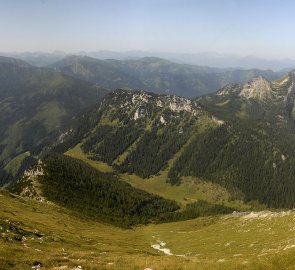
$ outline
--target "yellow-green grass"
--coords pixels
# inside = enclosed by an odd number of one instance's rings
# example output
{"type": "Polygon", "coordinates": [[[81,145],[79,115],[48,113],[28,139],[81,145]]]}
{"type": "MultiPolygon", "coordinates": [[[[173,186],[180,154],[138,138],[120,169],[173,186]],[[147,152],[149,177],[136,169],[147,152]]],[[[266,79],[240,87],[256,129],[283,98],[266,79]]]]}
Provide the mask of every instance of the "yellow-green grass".
{"type": "Polygon", "coordinates": [[[5,193],[0,193],[0,222],[13,222],[14,226],[21,228],[33,235],[21,241],[13,240],[13,230],[9,232],[2,230],[0,236],[0,269],[11,269],[20,270],[32,269],[33,265],[41,264],[41,269],[72,269],[80,265],[82,269],[110,269],[135,270],[149,267],[155,270],[162,269],[185,269],[189,270],[204,269],[294,269],[295,261],[295,213],[290,213],[286,215],[276,216],[267,215],[258,217],[253,216],[239,217],[226,216],[222,217],[210,217],[175,223],[143,226],[129,230],[124,230],[88,219],[83,219],[76,217],[62,208],[55,205],[17,197],[12,197],[5,193]],[[152,248],[151,245],[159,243],[161,241],[166,242],[165,246],[174,254],[169,256],[152,248]],[[36,231],[43,236],[34,235],[36,231]],[[12,240],[6,239],[8,235],[12,240]]]}
{"type": "MultiPolygon", "coordinates": [[[[223,199],[227,199],[228,195],[225,190],[221,187],[217,185],[211,183],[207,183],[203,181],[198,181],[192,178],[186,178],[180,186],[173,186],[166,182],[168,177],[168,170],[164,170],[159,174],[148,179],[144,179],[134,174],[120,174],[120,178],[125,181],[129,183],[133,186],[140,189],[145,190],[151,193],[159,195],[169,199],[172,199],[184,204],[200,199],[204,199],[210,197],[210,191],[212,194],[212,200],[213,202],[215,197],[222,193],[223,199]],[[219,191],[218,194],[213,193],[215,189],[219,191]],[[207,195],[204,195],[206,191],[207,195]]],[[[79,159],[97,169],[104,172],[110,172],[113,170],[112,167],[103,162],[99,161],[95,161],[90,159],[83,153],[81,148],[79,144],[72,149],[66,152],[65,154],[75,158],[79,159]]]]}
{"type": "Polygon", "coordinates": [[[222,107],[226,105],[230,102],[230,99],[228,99],[224,101],[219,103],[216,103],[217,106],[222,107]]]}
{"type": "Polygon", "coordinates": [[[112,121],[111,121],[107,115],[103,115],[101,119],[100,120],[100,124],[103,125],[113,126],[115,127],[122,126],[122,123],[117,119],[116,119],[112,121]]]}
{"type": "Polygon", "coordinates": [[[282,77],[281,78],[274,81],[274,86],[280,85],[279,86],[285,85],[290,83],[291,79],[292,78],[288,75],[282,77]]]}
{"type": "MultiPolygon", "coordinates": [[[[129,183],[134,187],[161,196],[165,198],[174,200],[184,205],[199,200],[205,200],[212,203],[217,203],[243,210],[248,210],[250,206],[238,200],[231,200],[229,192],[224,188],[217,184],[192,177],[182,177],[182,183],[178,186],[173,186],[167,182],[168,176],[168,169],[179,156],[186,145],[168,162],[168,167],[156,175],[147,179],[144,179],[134,174],[121,173],[119,178],[129,183]]],[[[113,171],[112,167],[105,163],[100,161],[95,161],[88,158],[83,152],[79,144],[64,154],[79,159],[97,169],[104,172],[111,172],[113,171]]]]}
{"type": "Polygon", "coordinates": [[[263,260],[268,261],[272,256],[280,254],[282,256],[288,251],[293,251],[295,247],[294,217],[294,213],[290,213],[285,216],[272,216],[266,213],[265,216],[248,215],[240,217],[232,217],[228,216],[220,217],[201,218],[183,222],[147,226],[144,231],[156,237],[155,238],[166,243],[166,247],[170,249],[173,254],[184,255],[195,261],[211,263],[229,263],[245,265],[255,261],[263,260]]]}
{"type": "Polygon", "coordinates": [[[236,111],[236,116],[240,118],[241,119],[247,119],[248,117],[248,115],[246,111],[246,104],[243,103],[241,106],[240,110],[237,112],[236,111]]]}
{"type": "MultiPolygon", "coordinates": [[[[218,185],[189,177],[183,178],[181,186],[171,186],[167,181],[169,168],[171,168],[175,161],[179,158],[186,147],[188,147],[197,132],[203,132],[209,128],[217,125],[212,119],[205,115],[200,117],[195,128],[184,146],[175,154],[171,160],[169,160],[167,168],[148,179],[144,179],[134,174],[120,174],[120,178],[135,187],[164,197],[170,199],[172,199],[184,204],[192,202],[201,199],[205,199],[211,202],[220,202],[229,200],[229,195],[225,189],[218,185]]],[[[91,160],[81,149],[81,144],[79,144],[65,153],[67,155],[79,159],[97,169],[104,172],[112,172],[113,168],[104,162],[91,160]]],[[[117,158],[115,163],[119,163],[126,158],[126,155],[136,146],[137,140],[133,145],[117,158]]]]}
{"type": "MultiPolygon", "coordinates": [[[[172,159],[169,160],[166,168],[148,179],[144,179],[135,174],[120,174],[120,178],[135,187],[151,193],[159,195],[165,198],[175,200],[183,205],[199,200],[207,200],[205,201],[224,204],[228,206],[236,207],[240,209],[249,209],[250,206],[244,204],[240,201],[230,201],[230,195],[226,189],[217,184],[191,177],[182,177],[182,183],[178,186],[172,186],[171,184],[167,183],[169,170],[196,136],[196,134],[206,132],[209,128],[214,128],[220,126],[210,116],[206,115],[200,116],[187,141],[178,152],[174,154],[172,159]]],[[[112,172],[114,171],[112,167],[104,162],[92,160],[81,150],[81,143],[65,153],[67,155],[79,159],[97,169],[103,172],[112,172]]],[[[123,153],[114,161],[114,163],[120,164],[133,149],[136,145],[137,141],[123,153]]]]}
{"type": "Polygon", "coordinates": [[[139,141],[141,137],[139,137],[136,141],[131,144],[123,153],[116,158],[116,160],[114,160],[114,163],[118,165],[122,164],[125,160],[129,154],[130,153],[136,148],[137,144],[139,141]]]}
{"type": "Polygon", "coordinates": [[[207,115],[202,115],[204,116],[200,116],[197,120],[197,129],[198,133],[204,133],[209,130],[207,129],[215,128],[219,126],[219,124],[215,122],[212,118],[207,115]]]}
{"type": "Polygon", "coordinates": [[[78,144],[73,148],[64,153],[66,155],[79,159],[100,171],[105,172],[113,172],[113,171],[112,167],[107,164],[103,162],[90,159],[87,155],[84,154],[81,148],[81,144],[78,144]]]}

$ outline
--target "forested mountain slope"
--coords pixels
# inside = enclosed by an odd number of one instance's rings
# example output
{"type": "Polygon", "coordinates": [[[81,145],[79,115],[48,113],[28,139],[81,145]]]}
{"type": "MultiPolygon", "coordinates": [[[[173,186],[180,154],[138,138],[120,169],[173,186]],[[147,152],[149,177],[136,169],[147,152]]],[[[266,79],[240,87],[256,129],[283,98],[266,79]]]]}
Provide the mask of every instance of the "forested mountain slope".
{"type": "Polygon", "coordinates": [[[110,173],[102,173],[94,169],[80,161],[61,155],[55,154],[51,154],[25,173],[23,179],[18,182],[13,191],[26,196],[54,202],[88,217],[97,218],[102,221],[114,224],[123,227],[150,222],[162,213],[176,211],[179,207],[176,202],[170,201],[133,188],[128,184],[120,180],[114,175],[110,173]]]}
{"type": "Polygon", "coordinates": [[[63,127],[66,126],[72,117],[99,100],[106,92],[98,87],[94,86],[90,83],[70,77],[46,68],[36,68],[31,66],[23,61],[10,58],[1,57],[0,60],[0,166],[0,185],[10,182],[13,179],[17,178],[19,169],[27,162],[31,163],[32,157],[37,155],[56,142],[57,138],[61,135],[63,127]]]}
{"type": "Polygon", "coordinates": [[[295,190],[294,173],[295,163],[294,108],[294,73],[292,72],[278,81],[268,81],[260,76],[245,85],[234,85],[225,87],[215,94],[194,100],[187,99],[174,96],[160,95],[138,91],[133,92],[124,90],[115,91],[106,97],[91,110],[82,116],[78,125],[73,131],[64,147],[69,148],[80,142],[83,151],[93,159],[104,161],[120,172],[134,173],[144,178],[160,173],[164,170],[168,170],[169,181],[173,184],[179,184],[183,176],[192,176],[211,181],[222,185],[245,200],[257,200],[270,206],[277,207],[294,207],[295,190]]]}
{"type": "Polygon", "coordinates": [[[11,191],[24,197],[54,203],[68,209],[73,213],[79,216],[101,221],[125,228],[141,224],[175,221],[191,219],[200,216],[206,216],[234,212],[233,208],[201,201],[189,204],[184,209],[180,209],[181,206],[176,201],[167,199],[135,188],[123,181],[115,173],[103,173],[80,161],[67,156],[55,153],[52,153],[39,160],[37,164],[26,170],[23,176],[11,189],[11,191]]]}

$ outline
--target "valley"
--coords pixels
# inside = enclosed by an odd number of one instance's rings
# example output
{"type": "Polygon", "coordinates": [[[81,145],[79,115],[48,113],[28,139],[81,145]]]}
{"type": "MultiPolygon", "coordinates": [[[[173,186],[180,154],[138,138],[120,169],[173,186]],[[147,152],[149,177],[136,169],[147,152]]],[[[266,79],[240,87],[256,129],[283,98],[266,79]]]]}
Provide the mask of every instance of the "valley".
{"type": "Polygon", "coordinates": [[[281,1],[201,0],[196,1],[166,0],[141,1],[65,0],[9,0],[0,2],[1,39],[0,48],[0,270],[295,270],[295,57],[294,48],[295,2],[290,0],[281,1]]]}
{"type": "MultiPolygon", "coordinates": [[[[141,91],[118,90],[109,94],[79,119],[60,151],[71,153],[73,157],[89,162],[100,161],[134,185],[145,189],[152,188],[153,183],[168,183],[175,187],[191,180],[204,181],[213,187],[223,188],[228,194],[228,201],[242,201],[252,204],[260,204],[276,208],[293,208],[294,189],[293,178],[294,132],[295,128],[292,112],[295,103],[289,102],[294,92],[294,74],[291,72],[280,80],[272,81],[259,77],[244,85],[227,86],[213,94],[194,99],[190,99],[168,95],[162,95],[141,91]]],[[[174,187],[163,187],[167,190],[174,187]]]]}
{"type": "MultiPolygon", "coordinates": [[[[258,75],[263,75],[270,79],[275,79],[280,77],[282,73],[265,70],[255,70],[221,69],[199,66],[178,64],[164,59],[153,57],[146,57],[134,60],[101,60],[84,56],[66,56],[62,60],[46,65],[40,63],[47,62],[51,55],[45,55],[39,54],[29,64],[23,60],[0,56],[0,127],[3,131],[0,135],[0,186],[7,185],[19,178],[24,169],[28,167],[51,148],[55,141],[61,142],[66,131],[78,115],[85,111],[100,100],[103,96],[117,88],[132,89],[144,89],[158,93],[175,94],[186,97],[194,97],[214,92],[228,83],[244,83],[258,75]],[[16,164],[15,160],[21,161],[13,170],[9,169],[16,164]]],[[[57,53],[52,59],[57,59],[63,55],[57,53]]]]}
{"type": "MultiPolygon", "coordinates": [[[[2,135],[2,183],[7,187],[0,192],[0,269],[66,269],[70,270],[91,269],[233,269],[279,269],[289,269],[294,265],[295,231],[293,224],[295,219],[293,208],[295,187],[293,183],[294,153],[294,71],[277,80],[268,80],[260,76],[242,84],[227,85],[214,93],[192,98],[125,88],[112,91],[106,89],[114,86],[105,81],[103,87],[96,82],[51,67],[43,69],[28,66],[24,63],[5,59],[5,65],[16,65],[24,78],[14,86],[15,104],[21,99],[25,108],[34,107],[24,115],[19,107],[10,119],[13,106],[9,92],[2,91],[3,99],[0,107],[4,111],[2,125],[8,132],[2,135]],[[27,72],[34,73],[34,81],[28,81],[27,72]],[[22,85],[25,81],[28,92],[22,94],[22,85]]],[[[74,58],[76,62],[74,71],[81,72],[80,59],[74,58]]],[[[153,66],[160,59],[143,59],[153,66]]],[[[85,58],[84,61],[97,65],[96,60],[85,58]]],[[[115,73],[109,78],[113,83],[119,75],[115,73]]],[[[130,62],[130,69],[138,66],[130,62]]]]}
{"type": "MultiPolygon", "coordinates": [[[[186,177],[178,187],[167,183],[168,173],[167,169],[148,179],[144,179],[134,174],[123,173],[119,174],[120,178],[130,184],[134,187],[165,198],[176,201],[183,205],[185,205],[200,200],[204,200],[213,203],[218,203],[244,211],[250,210],[253,206],[247,204],[242,201],[236,200],[232,200],[230,194],[226,189],[219,185],[191,177],[186,177]]],[[[106,163],[88,158],[83,152],[80,147],[80,145],[76,145],[75,147],[65,152],[65,155],[81,160],[100,171],[105,172],[114,172],[114,169],[106,163]]],[[[265,206],[256,205],[256,207],[263,209],[265,206]]]]}

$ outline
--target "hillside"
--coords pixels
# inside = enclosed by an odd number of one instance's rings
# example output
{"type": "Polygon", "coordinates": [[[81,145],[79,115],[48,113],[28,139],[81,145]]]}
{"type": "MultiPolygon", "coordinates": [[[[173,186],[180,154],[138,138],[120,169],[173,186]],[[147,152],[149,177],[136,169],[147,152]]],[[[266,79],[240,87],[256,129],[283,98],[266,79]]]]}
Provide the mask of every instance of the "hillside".
{"type": "Polygon", "coordinates": [[[138,224],[151,222],[166,212],[172,212],[180,208],[176,203],[133,188],[128,184],[119,180],[116,176],[110,173],[102,173],[88,166],[82,162],[66,156],[55,154],[51,154],[43,159],[36,167],[26,172],[23,178],[16,185],[12,190],[16,193],[35,198],[37,197],[40,201],[48,200],[70,209],[75,212],[110,223],[123,227],[127,227],[138,224]]]}
{"type": "Polygon", "coordinates": [[[264,76],[269,79],[277,79],[282,74],[273,72],[269,70],[256,70],[222,69],[199,66],[179,64],[164,59],[153,57],[147,57],[135,60],[100,60],[85,56],[69,56],[54,64],[50,65],[50,67],[63,73],[74,77],[95,83],[105,88],[112,90],[117,88],[144,89],[156,93],[160,93],[173,94],[185,97],[194,97],[214,92],[225,85],[233,83],[245,83],[250,80],[259,75],[264,76]]]}
{"type": "Polygon", "coordinates": [[[1,191],[0,196],[0,269],[26,270],[40,268],[51,270],[62,269],[81,269],[85,270],[98,269],[118,269],[127,270],[131,269],[140,270],[147,268],[168,270],[173,269],[183,269],[194,270],[198,269],[219,270],[243,269],[247,270],[270,269],[292,269],[294,265],[294,212],[266,212],[240,213],[219,217],[206,217],[182,222],[152,225],[136,228],[132,230],[124,230],[88,219],[75,216],[64,208],[51,204],[12,195],[1,191]]]}
{"type": "Polygon", "coordinates": [[[56,153],[51,153],[45,157],[29,169],[25,171],[23,177],[10,189],[13,193],[43,202],[54,203],[69,209],[72,213],[81,217],[89,218],[124,228],[129,228],[141,224],[167,222],[192,219],[201,216],[205,216],[228,213],[231,213],[236,209],[219,204],[214,204],[200,200],[193,203],[188,204],[181,209],[181,205],[175,201],[164,198],[133,187],[124,181],[117,175],[113,173],[104,173],[76,159],[56,153]]]}
{"type": "Polygon", "coordinates": [[[294,159],[294,102],[294,72],[276,81],[269,81],[263,78],[259,77],[244,85],[235,85],[226,87],[212,95],[193,100],[173,96],[152,94],[141,91],[134,92],[123,90],[119,90],[110,94],[80,118],[80,124],[75,128],[64,146],[64,150],[70,149],[81,142],[81,148],[89,158],[107,163],[115,170],[124,173],[134,174],[142,178],[149,178],[165,174],[167,181],[173,184],[179,184],[189,177],[193,177],[214,183],[222,186],[231,194],[232,198],[241,199],[245,201],[257,201],[272,207],[281,207],[294,208],[295,187],[293,179],[294,159]]]}
{"type": "Polygon", "coordinates": [[[50,69],[33,67],[23,61],[10,58],[0,57],[0,128],[2,131],[0,134],[0,186],[11,181],[19,176],[18,169],[22,167],[31,164],[32,157],[38,156],[42,151],[46,151],[46,147],[50,146],[58,140],[62,140],[62,131],[69,123],[73,116],[81,112],[86,108],[98,101],[106,92],[105,90],[86,82],[61,74],[50,69]]]}
{"type": "MultiPolygon", "coordinates": [[[[271,81],[260,76],[245,84],[227,86],[213,94],[194,99],[135,90],[120,89],[108,94],[77,117],[74,122],[70,120],[87,102],[94,90],[103,92],[96,86],[47,69],[36,69],[21,63],[9,62],[25,78],[34,71],[38,73],[39,79],[19,81],[11,91],[3,91],[4,110],[10,100],[18,100],[14,104],[31,104],[32,109],[38,107],[40,100],[49,102],[52,97],[68,108],[66,104],[73,104],[71,117],[57,114],[59,120],[56,125],[47,126],[50,136],[39,138],[41,144],[27,144],[33,150],[25,152],[25,147],[4,166],[6,172],[19,178],[21,170],[34,163],[11,189],[14,194],[1,190],[0,197],[0,269],[131,269],[172,269],[269,269],[290,269],[294,264],[294,212],[290,210],[265,211],[266,207],[285,208],[294,208],[295,188],[293,179],[295,164],[294,154],[295,132],[294,117],[295,73],[291,72],[279,80],[271,81]],[[52,149],[59,152],[45,155],[35,163],[44,145],[49,146],[44,153],[52,149]],[[53,83],[52,78],[61,78],[52,88],[48,86],[47,77],[53,83]],[[29,88],[19,88],[19,82],[28,83],[29,88]],[[82,88],[83,94],[77,102],[77,95],[82,88]],[[57,143],[53,141],[63,132],[57,143]],[[250,212],[260,208],[265,210],[258,212],[250,212]],[[33,98],[41,94],[40,99],[33,98]]],[[[37,136],[40,124],[46,125],[43,118],[37,125],[28,127],[34,132],[26,134],[32,140],[37,136]]],[[[26,112],[20,109],[18,114],[30,120],[36,111],[26,112]]],[[[45,119],[52,120],[53,112],[45,109],[45,119]]],[[[8,112],[1,116],[17,116],[8,112]]],[[[7,133],[5,138],[13,139],[7,133]]]]}

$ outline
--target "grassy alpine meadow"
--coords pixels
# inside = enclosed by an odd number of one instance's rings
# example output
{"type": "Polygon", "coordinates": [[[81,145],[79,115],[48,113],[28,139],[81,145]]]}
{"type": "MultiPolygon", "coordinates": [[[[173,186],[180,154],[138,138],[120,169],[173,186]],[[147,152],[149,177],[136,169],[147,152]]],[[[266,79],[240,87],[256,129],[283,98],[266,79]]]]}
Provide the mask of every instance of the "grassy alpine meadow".
{"type": "MultiPolygon", "coordinates": [[[[217,184],[212,183],[208,181],[203,181],[194,177],[183,177],[181,184],[177,186],[167,183],[168,173],[168,168],[153,176],[148,179],[144,179],[135,174],[131,174],[125,173],[119,174],[121,180],[123,180],[130,184],[134,187],[163,197],[167,199],[174,200],[183,205],[189,204],[199,200],[204,200],[212,203],[216,203],[231,207],[245,211],[249,210],[249,209],[254,206],[246,204],[240,200],[235,200],[231,199],[231,194],[223,187],[217,184]]],[[[78,159],[102,172],[114,172],[114,169],[109,165],[101,161],[93,160],[87,157],[87,155],[82,151],[80,143],[73,148],[67,151],[65,154],[74,158],[78,159]]],[[[174,162],[174,158],[168,161],[168,167],[174,162]]],[[[257,205],[258,208],[263,208],[263,205],[257,205]]]]}
{"type": "Polygon", "coordinates": [[[200,218],[188,221],[162,224],[152,224],[124,230],[113,226],[100,223],[93,220],[74,216],[64,209],[51,203],[44,203],[18,197],[1,191],[0,200],[0,227],[1,231],[0,246],[0,269],[120,269],[201,269],[294,269],[295,261],[295,213],[291,211],[285,212],[262,212],[248,213],[243,215],[233,214],[224,216],[200,218]]]}

